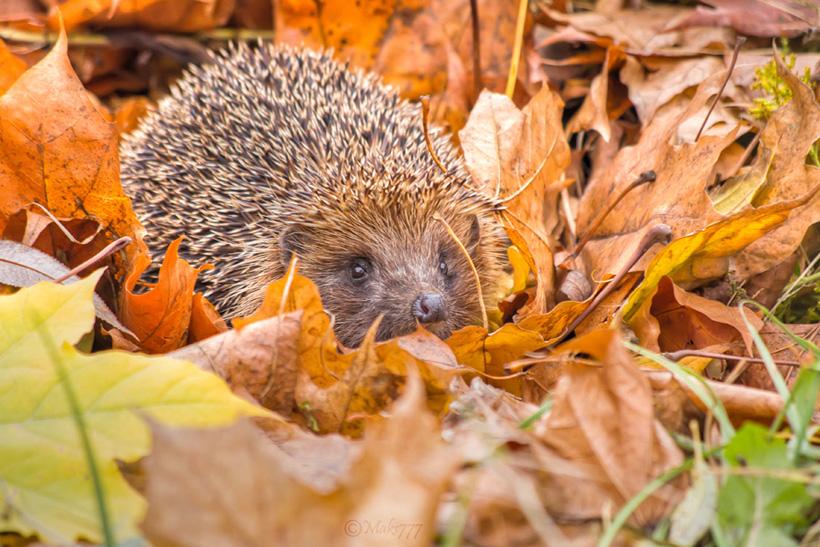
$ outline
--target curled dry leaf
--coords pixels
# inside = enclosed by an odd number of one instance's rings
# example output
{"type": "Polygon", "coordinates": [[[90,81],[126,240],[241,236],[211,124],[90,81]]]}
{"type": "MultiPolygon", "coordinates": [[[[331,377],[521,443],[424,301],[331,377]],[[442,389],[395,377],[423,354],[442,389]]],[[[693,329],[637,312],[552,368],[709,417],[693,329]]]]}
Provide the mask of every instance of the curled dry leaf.
{"type": "Polygon", "coordinates": [[[192,362],[204,370],[213,372],[223,378],[233,390],[246,393],[266,407],[288,417],[296,408],[295,399],[298,359],[298,348],[302,311],[290,313],[256,321],[240,329],[230,330],[176,350],[168,356],[192,362]]]}
{"type": "Polygon", "coordinates": [[[293,545],[428,545],[436,533],[434,518],[440,497],[459,463],[459,456],[441,441],[436,419],[424,409],[424,389],[418,377],[411,377],[406,394],[394,405],[390,417],[368,429],[365,438],[354,451],[349,449],[338,439],[300,436],[298,444],[281,444],[281,433],[273,433],[274,443],[246,422],[221,431],[172,430],[154,426],[153,454],[146,460],[148,509],[143,528],[149,540],[157,544],[245,546],[274,544],[293,545]],[[336,469],[339,473],[328,476],[327,469],[336,469]]]}
{"type": "Polygon", "coordinates": [[[773,267],[795,252],[810,226],[820,220],[820,192],[816,192],[820,186],[820,168],[806,163],[806,157],[811,147],[820,137],[820,106],[812,90],[798,79],[783,63],[779,55],[775,54],[778,74],[793,92],[792,100],[773,114],[761,134],[761,144],[773,153],[773,157],[767,180],[754,197],[752,204],[757,207],[795,199],[814,191],[814,197],[804,204],[800,205],[784,223],[770,234],[751,244],[747,250],[736,258],[733,265],[738,277],[744,279],[773,267]]]}
{"type": "MultiPolygon", "coordinates": [[[[142,229],[120,184],[116,128],[108,121],[105,110],[91,99],[68,62],[66,36],[62,32],[53,49],[38,63],[21,75],[0,99],[0,232],[4,229],[10,216],[33,202],[38,202],[59,218],[92,218],[117,237],[127,235],[139,240],[142,229]]],[[[129,246],[127,253],[131,257],[143,247],[139,244],[129,246]]]]}
{"type": "MultiPolygon", "coordinates": [[[[670,352],[685,349],[701,349],[718,344],[727,344],[742,341],[748,355],[753,355],[753,345],[752,336],[746,327],[738,309],[685,291],[673,283],[669,277],[664,277],[660,281],[654,294],[646,299],[631,320],[630,325],[637,335],[641,346],[654,351],[670,352]]],[[[763,325],[762,321],[751,313],[746,313],[747,317],[756,329],[760,330],[763,325]]]]}
{"type": "Polygon", "coordinates": [[[702,2],[712,7],[697,6],[693,12],[677,24],[677,28],[712,26],[732,27],[741,34],[768,38],[797,36],[820,24],[820,14],[816,5],[807,2],[783,0],[779,3],[765,0],[704,0],[702,2]]]}
{"type": "MultiPolygon", "coordinates": [[[[301,311],[295,372],[295,378],[278,377],[272,385],[288,391],[295,385],[295,403],[290,417],[319,432],[339,432],[356,438],[362,434],[365,417],[377,415],[390,405],[400,394],[405,385],[409,367],[417,368],[427,388],[428,408],[440,414],[449,402],[447,387],[452,377],[463,372],[448,346],[435,336],[421,329],[412,334],[379,343],[375,342],[376,323],[370,330],[360,347],[354,350],[340,351],[337,346],[330,319],[322,307],[318,290],[312,282],[292,271],[286,277],[269,285],[261,306],[251,317],[234,319],[234,327],[245,329],[258,321],[284,313],[301,311]]],[[[283,397],[273,392],[267,397],[283,397]]]]}
{"type": "Polygon", "coordinates": [[[645,278],[630,295],[622,311],[624,319],[629,321],[641,305],[654,291],[661,279],[668,274],[676,283],[693,285],[702,280],[719,278],[729,270],[729,257],[737,254],[750,244],[786,221],[792,211],[810,202],[820,194],[820,184],[809,193],[800,198],[742,211],[708,226],[694,234],[674,240],[659,253],[646,268],[645,278]]]}
{"type": "Polygon", "coordinates": [[[464,129],[459,132],[466,164],[476,187],[486,193],[510,200],[505,203],[506,213],[501,213],[513,243],[529,257],[528,261],[539,278],[536,297],[523,313],[544,313],[554,301],[554,277],[552,253],[549,244],[560,218],[558,214],[558,196],[565,183],[562,176],[570,161],[569,148],[561,126],[563,103],[557,94],[544,86],[523,110],[519,110],[507,96],[484,91],[481,95],[464,129]]]}
{"type": "Polygon", "coordinates": [[[641,61],[634,57],[627,56],[623,67],[620,71],[620,78],[628,89],[629,98],[633,104],[643,125],[646,126],[652,119],[657,110],[687,88],[697,86],[709,77],[725,69],[724,64],[716,57],[705,56],[688,59],[648,59],[641,61]]]}
{"type": "Polygon", "coordinates": [[[183,238],[179,238],[169,246],[159,271],[158,282],[146,292],[137,294],[134,290],[138,280],[150,264],[150,259],[145,255],[138,256],[124,284],[120,309],[121,321],[137,335],[139,347],[150,353],[164,353],[180,347],[187,341],[193,302],[193,292],[197,276],[207,265],[196,269],[178,255],[178,248],[183,238]]]}
{"type": "MultiPolygon", "coordinates": [[[[563,490],[563,495],[556,498],[565,500],[566,504],[555,508],[568,515],[600,515],[602,496],[618,507],[634,496],[650,481],[665,471],[682,463],[684,456],[655,417],[650,384],[623,346],[618,331],[598,328],[558,348],[562,353],[585,353],[601,363],[600,367],[577,364],[568,364],[555,394],[555,402],[542,437],[545,444],[563,458],[589,469],[585,475],[596,476],[597,485],[582,478],[552,474],[556,487],[563,490]],[[580,500],[596,502],[585,507],[577,507],[580,500]],[[591,496],[596,490],[600,497],[591,496]]],[[[680,494],[675,483],[663,487],[638,507],[633,516],[635,522],[641,524],[656,522],[668,512],[680,494]]]]}

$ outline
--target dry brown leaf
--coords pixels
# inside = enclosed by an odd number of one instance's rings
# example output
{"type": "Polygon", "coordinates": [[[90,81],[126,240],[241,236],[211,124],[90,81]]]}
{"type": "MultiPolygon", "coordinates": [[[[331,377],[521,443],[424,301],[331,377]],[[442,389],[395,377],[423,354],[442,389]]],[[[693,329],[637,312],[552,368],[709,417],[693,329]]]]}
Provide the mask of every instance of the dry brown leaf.
{"type": "Polygon", "coordinates": [[[764,0],[702,0],[711,7],[697,6],[691,14],[677,24],[676,28],[712,26],[731,27],[745,35],[763,37],[794,37],[820,25],[820,8],[807,2],[781,0],[781,5],[764,0]]]}
{"type": "Polygon", "coordinates": [[[593,129],[599,133],[605,142],[609,142],[611,136],[610,123],[610,115],[608,104],[610,81],[609,72],[625,58],[622,48],[615,46],[609,46],[606,51],[601,73],[594,77],[590,85],[590,90],[581,106],[568,123],[566,129],[567,134],[585,130],[593,129]]]}
{"type": "Polygon", "coordinates": [[[564,185],[563,175],[570,162],[569,148],[561,128],[562,100],[545,85],[523,110],[519,110],[505,95],[483,91],[466,125],[459,133],[467,167],[472,176],[475,186],[486,193],[510,199],[506,204],[505,222],[513,242],[530,257],[528,261],[537,273],[538,285],[535,301],[527,305],[527,313],[543,313],[550,307],[554,298],[554,275],[551,250],[548,244],[559,222],[558,207],[558,196],[564,185]]]}
{"type": "MultiPolygon", "coordinates": [[[[627,194],[615,210],[607,216],[588,244],[582,255],[593,277],[620,271],[646,232],[654,225],[664,223],[671,227],[675,239],[695,231],[718,219],[705,190],[712,181],[713,168],[721,153],[735,138],[734,130],[722,135],[712,136],[708,131],[695,143],[679,142],[677,135],[680,128],[688,120],[702,121],[701,112],[710,96],[717,92],[720,82],[713,78],[702,84],[692,101],[679,98],[662,107],[642,133],[637,145],[623,147],[609,166],[605,169],[596,171],[580,201],[578,217],[578,232],[583,233],[589,229],[597,215],[644,172],[652,170],[658,175],[656,181],[639,187],[627,194]]],[[[657,245],[636,265],[635,270],[643,268],[657,251],[657,245]]]]}
{"type": "Polygon", "coordinates": [[[165,31],[193,32],[223,26],[228,20],[235,7],[235,0],[66,0],[50,10],[47,22],[52,29],[60,29],[60,17],[64,22],[67,31],[88,22],[107,27],[140,27],[152,30],[165,31]]]}
{"type": "Polygon", "coordinates": [[[671,59],[644,60],[643,63],[633,56],[627,56],[624,67],[620,70],[620,79],[629,89],[629,98],[635,107],[642,124],[646,126],[659,108],[690,87],[699,85],[710,76],[725,69],[723,63],[715,57],[705,56],[679,60],[671,59]]]}
{"type": "MultiPolygon", "coordinates": [[[[4,228],[12,214],[34,202],[40,203],[59,218],[92,218],[116,237],[127,235],[140,238],[142,229],[120,184],[119,178],[118,141],[115,126],[106,120],[106,111],[92,100],[75,74],[66,55],[67,47],[65,34],[61,34],[59,40],[44,59],[20,76],[11,88],[0,97],[0,232],[4,228]]],[[[145,247],[140,243],[129,246],[127,255],[133,256],[145,247]]]]}
{"type": "Polygon", "coordinates": [[[248,394],[262,405],[287,417],[296,410],[295,397],[298,349],[302,312],[297,311],[254,322],[240,329],[230,330],[174,351],[170,355],[193,363],[203,369],[217,374],[224,379],[233,390],[248,394]]]}
{"type": "MultiPolygon", "coordinates": [[[[654,416],[651,386],[622,345],[618,331],[598,328],[558,348],[561,353],[585,353],[601,363],[601,368],[578,364],[568,365],[555,393],[555,401],[542,436],[543,442],[561,457],[589,470],[591,474],[577,478],[554,473],[555,487],[566,492],[561,498],[569,504],[559,509],[567,515],[599,514],[606,498],[617,508],[637,494],[650,481],[665,471],[680,464],[684,456],[654,416]],[[571,502],[568,492],[577,492],[578,497],[571,502]],[[593,487],[592,477],[605,479],[593,487]],[[606,495],[604,499],[594,496],[596,492],[606,495]]],[[[643,525],[655,522],[667,514],[680,494],[673,483],[660,490],[638,507],[633,516],[634,522],[643,525]]]]}
{"type": "MultiPolygon", "coordinates": [[[[638,336],[640,345],[654,351],[670,352],[685,349],[700,349],[719,344],[729,344],[742,341],[749,356],[754,354],[752,337],[743,320],[738,309],[685,291],[673,283],[669,277],[664,277],[660,282],[654,295],[646,299],[629,324],[638,336]]],[[[751,313],[747,313],[747,318],[758,331],[763,327],[762,321],[751,313]]]]}
{"type": "MultiPolygon", "coordinates": [[[[792,200],[820,188],[820,168],[807,164],[805,159],[811,146],[820,138],[820,105],[811,89],[800,81],[780,60],[779,55],[775,55],[779,75],[793,92],[793,99],[774,113],[761,134],[761,143],[774,154],[767,181],[756,194],[752,204],[756,207],[792,200]]],[[[809,227],[820,220],[820,191],[811,201],[794,211],[786,222],[766,236],[753,243],[742,253],[734,259],[733,267],[738,278],[744,279],[769,269],[781,262],[796,251],[809,227]]]]}
{"type": "Polygon", "coordinates": [[[148,510],[143,527],[149,540],[157,544],[242,546],[275,544],[292,545],[428,545],[436,533],[434,515],[445,488],[459,464],[459,456],[441,441],[436,419],[424,409],[424,390],[418,377],[412,377],[405,395],[394,405],[390,417],[372,425],[358,449],[349,450],[337,440],[284,433],[292,442],[283,444],[279,432],[271,435],[277,443],[269,442],[262,433],[244,422],[222,430],[173,430],[154,425],[154,450],[146,462],[148,510]],[[335,467],[337,473],[326,473],[335,467]]]}
{"type": "Polygon", "coordinates": [[[254,322],[286,312],[302,310],[295,384],[296,409],[292,417],[319,432],[340,432],[356,438],[363,433],[366,417],[377,415],[386,408],[398,397],[405,385],[409,368],[417,368],[427,388],[428,408],[440,414],[449,402],[447,387],[452,377],[464,372],[445,343],[430,333],[421,329],[412,334],[379,343],[375,343],[375,323],[360,347],[354,350],[339,351],[329,317],[323,310],[318,290],[312,282],[294,273],[289,283],[288,276],[269,285],[260,308],[251,317],[234,319],[234,326],[243,329],[254,322]]]}

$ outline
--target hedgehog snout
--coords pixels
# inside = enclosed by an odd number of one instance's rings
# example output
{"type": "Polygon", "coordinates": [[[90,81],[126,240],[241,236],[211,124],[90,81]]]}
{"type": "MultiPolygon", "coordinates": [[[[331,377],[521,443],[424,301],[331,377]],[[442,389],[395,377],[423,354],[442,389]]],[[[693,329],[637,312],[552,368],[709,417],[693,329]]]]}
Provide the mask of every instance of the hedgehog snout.
{"type": "Polygon", "coordinates": [[[426,293],[418,296],[413,302],[411,308],[413,316],[421,323],[426,325],[446,320],[446,310],[443,296],[437,293],[426,293]]]}

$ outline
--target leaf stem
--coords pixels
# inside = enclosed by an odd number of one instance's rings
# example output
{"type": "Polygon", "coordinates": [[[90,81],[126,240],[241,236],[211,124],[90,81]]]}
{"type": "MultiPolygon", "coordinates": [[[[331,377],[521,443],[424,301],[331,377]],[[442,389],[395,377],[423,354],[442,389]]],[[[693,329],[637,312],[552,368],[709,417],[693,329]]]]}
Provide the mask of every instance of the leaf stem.
{"type": "Polygon", "coordinates": [[[113,547],[117,545],[108,509],[106,496],[95,455],[82,411],[77,397],[53,340],[42,329],[36,329],[44,347],[48,354],[57,372],[60,383],[64,390],[74,420],[77,427],[84,453],[90,472],[105,545],[109,547],[113,547]]]}

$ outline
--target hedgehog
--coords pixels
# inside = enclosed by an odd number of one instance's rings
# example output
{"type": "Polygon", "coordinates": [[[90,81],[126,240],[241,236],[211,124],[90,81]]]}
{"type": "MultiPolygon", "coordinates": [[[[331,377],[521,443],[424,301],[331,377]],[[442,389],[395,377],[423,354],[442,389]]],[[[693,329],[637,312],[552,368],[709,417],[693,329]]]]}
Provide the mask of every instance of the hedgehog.
{"type": "Polygon", "coordinates": [[[204,293],[227,318],[248,315],[262,302],[265,287],[284,274],[293,255],[297,256],[299,273],[315,282],[338,339],[345,347],[357,347],[378,318],[377,341],[414,332],[419,324],[442,339],[463,326],[481,321],[481,293],[487,303],[498,293],[498,279],[504,267],[505,236],[496,216],[500,203],[474,187],[455,146],[440,128],[431,127],[426,141],[420,105],[402,99],[394,88],[384,85],[377,76],[335,61],[331,52],[264,44],[233,44],[212,54],[209,63],[188,68],[169,93],[121,145],[122,180],[149,237],[166,242],[185,234],[182,257],[216,265],[200,281],[204,293]]]}

